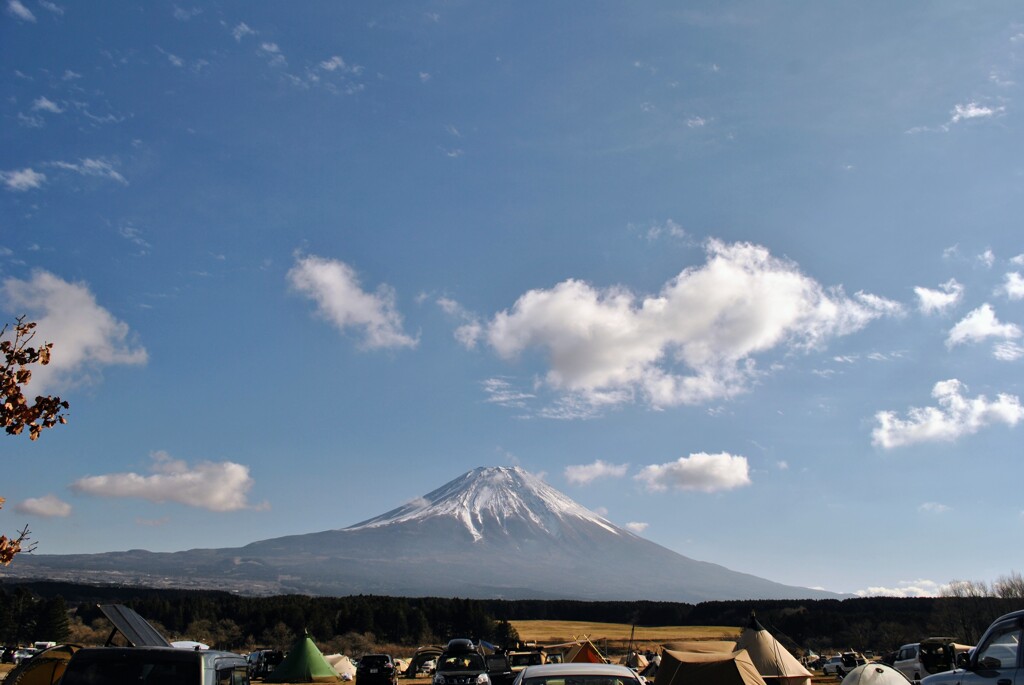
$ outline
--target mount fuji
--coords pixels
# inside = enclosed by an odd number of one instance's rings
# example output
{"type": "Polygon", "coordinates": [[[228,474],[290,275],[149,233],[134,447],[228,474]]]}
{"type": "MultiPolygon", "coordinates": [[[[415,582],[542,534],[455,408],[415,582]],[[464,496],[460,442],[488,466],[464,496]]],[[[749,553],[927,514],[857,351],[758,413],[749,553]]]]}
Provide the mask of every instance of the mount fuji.
{"type": "Polygon", "coordinates": [[[697,602],[706,600],[836,598],[834,593],[785,585],[709,563],[690,559],[617,526],[518,467],[480,467],[403,506],[347,528],[262,540],[239,548],[200,549],[171,553],[154,553],[140,550],[84,555],[23,555],[0,575],[166,587],[226,589],[247,594],[299,593],[318,595],[376,594],[399,596],[447,596],[514,599],[645,600],[697,602]]]}

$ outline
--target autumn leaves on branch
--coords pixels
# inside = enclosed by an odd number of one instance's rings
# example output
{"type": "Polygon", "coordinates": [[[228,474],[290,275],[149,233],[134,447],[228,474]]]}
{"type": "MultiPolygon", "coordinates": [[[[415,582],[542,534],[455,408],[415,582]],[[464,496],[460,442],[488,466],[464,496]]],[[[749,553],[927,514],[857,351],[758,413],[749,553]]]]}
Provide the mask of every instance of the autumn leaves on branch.
{"type": "MultiPolygon", "coordinates": [[[[31,380],[32,372],[29,366],[35,364],[48,365],[53,343],[45,343],[38,347],[29,346],[35,335],[36,322],[25,322],[25,315],[17,318],[14,325],[5,324],[0,331],[0,352],[3,356],[4,362],[0,376],[0,423],[8,435],[20,435],[28,428],[30,440],[35,441],[44,429],[68,422],[63,412],[69,408],[69,403],[56,396],[37,396],[31,404],[23,393],[23,389],[31,380]],[[10,328],[13,338],[8,334],[10,328]]],[[[23,550],[23,545],[28,539],[29,530],[26,525],[16,537],[9,538],[5,535],[0,535],[0,565],[9,565],[16,554],[23,550]]],[[[0,509],[5,500],[0,496],[0,509]]]]}

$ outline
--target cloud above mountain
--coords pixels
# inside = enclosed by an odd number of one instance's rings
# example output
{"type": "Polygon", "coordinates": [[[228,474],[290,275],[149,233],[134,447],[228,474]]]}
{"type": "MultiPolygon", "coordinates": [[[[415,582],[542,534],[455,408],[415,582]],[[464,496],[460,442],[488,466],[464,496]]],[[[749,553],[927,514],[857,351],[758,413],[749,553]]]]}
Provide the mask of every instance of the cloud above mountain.
{"type": "Polygon", "coordinates": [[[803,351],[819,348],[831,339],[856,332],[877,318],[902,315],[904,309],[896,302],[861,291],[849,298],[840,287],[827,288],[802,273],[793,262],[772,256],[766,248],[757,245],[709,240],[706,245],[707,261],[701,266],[688,268],[664,285],[657,295],[639,296],[622,286],[600,288],[572,278],[547,289],[529,290],[510,309],[497,313],[486,326],[485,338],[500,357],[510,361],[529,349],[545,352],[548,368],[543,378],[546,386],[596,405],[616,404],[640,398],[656,408],[721,400],[745,391],[756,374],[756,355],[781,348],[803,351]]]}

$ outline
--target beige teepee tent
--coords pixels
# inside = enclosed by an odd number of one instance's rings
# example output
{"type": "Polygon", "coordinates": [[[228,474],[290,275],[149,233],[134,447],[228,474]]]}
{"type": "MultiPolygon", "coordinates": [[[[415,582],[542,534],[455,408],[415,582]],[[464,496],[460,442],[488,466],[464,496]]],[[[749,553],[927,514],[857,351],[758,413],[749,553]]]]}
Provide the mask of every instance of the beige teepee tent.
{"type": "Polygon", "coordinates": [[[761,625],[752,611],[749,624],[740,635],[736,648],[746,650],[759,673],[768,685],[812,685],[812,674],[761,625]]]}
{"type": "Polygon", "coordinates": [[[665,649],[661,655],[661,663],[654,681],[654,685],[765,685],[765,681],[760,676],[745,649],[732,652],[683,652],[665,649]]]}

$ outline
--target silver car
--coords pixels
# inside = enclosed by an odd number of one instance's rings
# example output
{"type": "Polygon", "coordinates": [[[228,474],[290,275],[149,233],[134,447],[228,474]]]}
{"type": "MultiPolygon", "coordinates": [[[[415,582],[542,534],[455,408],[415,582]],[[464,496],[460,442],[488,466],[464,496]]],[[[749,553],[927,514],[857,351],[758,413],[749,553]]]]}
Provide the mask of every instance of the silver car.
{"type": "Polygon", "coordinates": [[[564,685],[570,681],[575,685],[642,685],[642,681],[634,671],[625,666],[612,664],[576,663],[559,663],[556,664],[531,665],[520,671],[512,685],[564,685]]]}

